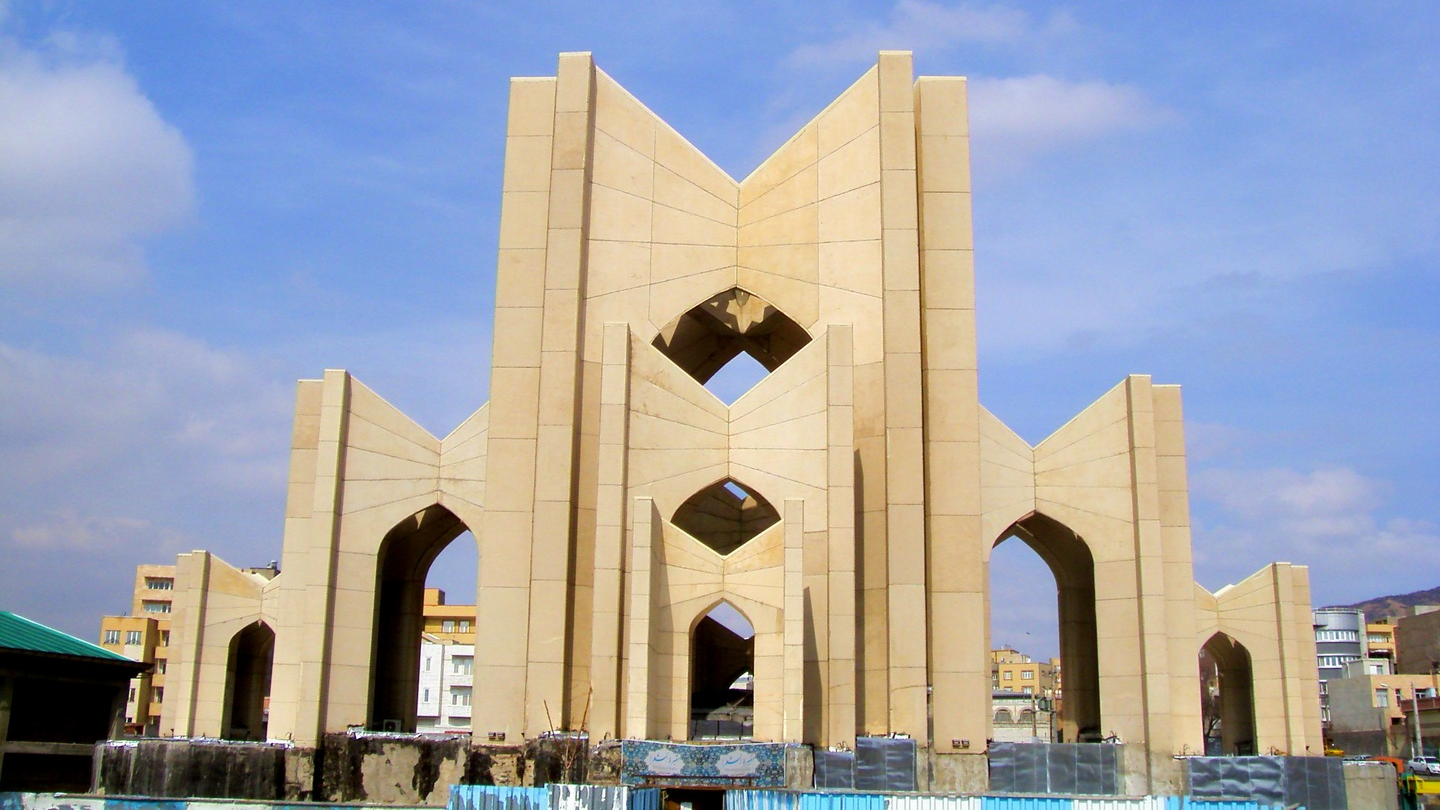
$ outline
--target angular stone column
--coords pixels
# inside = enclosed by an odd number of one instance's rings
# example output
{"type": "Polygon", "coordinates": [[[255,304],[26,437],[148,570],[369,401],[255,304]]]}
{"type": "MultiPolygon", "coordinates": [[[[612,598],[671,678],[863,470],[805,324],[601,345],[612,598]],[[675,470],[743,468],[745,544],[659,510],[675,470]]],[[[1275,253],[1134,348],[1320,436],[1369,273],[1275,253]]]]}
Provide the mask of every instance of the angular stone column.
{"type": "Polygon", "coordinates": [[[636,497],[632,505],[633,518],[628,557],[629,572],[626,581],[627,624],[624,642],[626,652],[625,673],[624,736],[628,738],[648,738],[656,735],[652,725],[656,696],[650,686],[650,673],[654,664],[654,643],[652,638],[653,582],[654,545],[661,542],[659,520],[652,499],[645,497],[636,497]]]}
{"type": "Polygon", "coordinates": [[[622,618],[625,614],[624,588],[626,521],[626,499],[629,413],[630,331],[627,324],[606,324],[602,378],[598,482],[594,569],[594,584],[590,672],[593,691],[589,730],[593,739],[617,736],[621,726],[622,682],[622,618]]]}

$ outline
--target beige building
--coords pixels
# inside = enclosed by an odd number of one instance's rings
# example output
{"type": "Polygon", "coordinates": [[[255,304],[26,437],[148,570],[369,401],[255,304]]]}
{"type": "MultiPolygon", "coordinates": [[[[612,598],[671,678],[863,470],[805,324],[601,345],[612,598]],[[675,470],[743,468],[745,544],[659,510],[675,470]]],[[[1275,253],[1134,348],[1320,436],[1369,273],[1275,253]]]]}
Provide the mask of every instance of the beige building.
{"type": "Polygon", "coordinates": [[[1395,625],[1392,620],[1387,618],[1376,622],[1366,622],[1366,643],[1367,657],[1378,658],[1384,658],[1393,665],[1396,661],[1396,652],[1395,625]]]}
{"type": "Polygon", "coordinates": [[[1412,615],[1400,618],[1395,626],[1396,654],[1396,670],[1403,673],[1434,673],[1440,670],[1440,611],[1430,606],[1421,606],[1413,609],[1412,615]]]}
{"type": "Polygon", "coordinates": [[[1068,740],[1121,739],[1132,790],[1174,789],[1175,753],[1201,745],[1197,653],[1207,644],[1222,652],[1247,722],[1226,723],[1264,749],[1301,752],[1320,743],[1307,569],[1278,562],[1213,595],[1193,583],[1180,389],[1130,375],[1035,447],[980,405],[977,382],[966,80],[913,76],[909,53],[885,52],[870,70],[745,179],[726,174],[579,52],[561,55],[556,77],[513,80],[508,124],[489,401],[446,437],[434,437],[343,370],[298,384],[281,574],[267,583],[235,576],[202,551],[179,559],[165,723],[183,734],[221,734],[243,708],[234,673],[246,671],[251,627],[274,639],[269,735],[305,745],[353,725],[415,727],[425,572],[442,548],[469,529],[479,545],[473,720],[475,743],[520,740],[585,723],[591,739],[699,737],[718,711],[751,718],[752,739],[852,746],[857,734],[910,734],[933,761],[934,786],[981,787],[992,725],[987,559],[996,542],[1013,536],[1035,548],[1056,573],[1066,700],[1056,724],[1068,740]],[[742,352],[769,373],[729,406],[703,385],[742,352]]]}
{"type": "Polygon", "coordinates": [[[475,638],[476,607],[474,603],[457,605],[447,604],[445,591],[435,588],[425,588],[423,598],[423,625],[422,630],[434,643],[453,643],[473,645],[475,638]]]}
{"type": "Polygon", "coordinates": [[[141,565],[136,568],[130,615],[104,616],[101,623],[101,647],[136,661],[153,665],[149,670],[132,678],[128,692],[125,713],[125,725],[129,733],[156,735],[162,732],[162,713],[165,690],[175,578],[175,565],[141,565]]]}
{"type": "Polygon", "coordinates": [[[1029,656],[1010,648],[991,650],[992,689],[1028,695],[1035,695],[1047,697],[1059,697],[1060,659],[1056,658],[1045,662],[1034,661],[1029,656]]]}
{"type": "MultiPolygon", "coordinates": [[[[1328,682],[1331,721],[1330,729],[1334,744],[1348,755],[1368,754],[1408,757],[1413,748],[1413,719],[1417,696],[1422,712],[1436,693],[1437,681],[1433,676],[1372,671],[1388,669],[1384,666],[1359,666],[1342,678],[1328,682]]],[[[1428,735],[1431,725],[1427,722],[1423,730],[1428,735]]]]}

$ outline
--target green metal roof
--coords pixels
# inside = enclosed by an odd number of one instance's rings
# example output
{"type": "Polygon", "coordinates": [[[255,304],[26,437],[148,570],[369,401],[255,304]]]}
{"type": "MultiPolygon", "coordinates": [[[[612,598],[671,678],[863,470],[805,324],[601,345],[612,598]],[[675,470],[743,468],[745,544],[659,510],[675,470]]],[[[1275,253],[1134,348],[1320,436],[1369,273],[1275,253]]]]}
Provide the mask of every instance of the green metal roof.
{"type": "Polygon", "coordinates": [[[34,652],[76,656],[137,663],[126,657],[10,612],[0,610],[0,649],[6,648],[34,652]]]}

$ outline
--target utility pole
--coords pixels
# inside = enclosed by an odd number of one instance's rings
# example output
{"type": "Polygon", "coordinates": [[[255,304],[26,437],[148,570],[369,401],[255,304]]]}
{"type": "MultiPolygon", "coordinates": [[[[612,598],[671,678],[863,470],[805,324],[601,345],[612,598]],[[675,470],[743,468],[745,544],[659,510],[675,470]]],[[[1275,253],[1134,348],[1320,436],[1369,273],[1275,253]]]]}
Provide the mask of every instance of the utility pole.
{"type": "Polygon", "coordinates": [[[1418,703],[1418,693],[1412,680],[1410,684],[1412,692],[1412,707],[1414,716],[1415,732],[1414,743],[1415,746],[1412,758],[1416,758],[1424,756],[1423,739],[1420,723],[1420,719],[1418,703]]]}
{"type": "Polygon", "coordinates": [[[1032,710],[1032,739],[1038,738],[1038,714],[1039,706],[1036,693],[1032,690],[1031,694],[1032,710]]]}

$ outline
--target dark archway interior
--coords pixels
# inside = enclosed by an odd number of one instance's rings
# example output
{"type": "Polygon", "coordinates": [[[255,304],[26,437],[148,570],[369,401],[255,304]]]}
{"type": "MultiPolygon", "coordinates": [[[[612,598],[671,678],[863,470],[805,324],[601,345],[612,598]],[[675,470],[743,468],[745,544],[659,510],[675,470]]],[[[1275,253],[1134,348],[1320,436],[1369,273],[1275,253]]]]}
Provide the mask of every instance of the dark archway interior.
{"type": "Polygon", "coordinates": [[[773,371],[810,342],[811,338],[804,328],[762,298],[740,288],[733,288],[694,307],[662,328],[653,341],[655,347],[703,385],[717,372],[742,352],[747,353],[769,371],[773,371]]]}
{"type": "Polygon", "coordinates": [[[697,624],[692,634],[690,739],[725,738],[748,738],[752,736],[754,699],[753,678],[747,683],[738,683],[742,677],[754,671],[754,636],[745,639],[708,615],[697,624]]]}
{"type": "Polygon", "coordinates": [[[1221,755],[1255,755],[1256,751],[1252,666],[1250,656],[1246,648],[1225,633],[1216,633],[1202,647],[1203,654],[1210,659],[1213,667],[1202,666],[1202,720],[1204,724],[1207,754],[1211,746],[1211,740],[1218,737],[1221,755]],[[1215,681],[1213,685],[1208,682],[1212,671],[1215,681]]]}
{"type": "Polygon", "coordinates": [[[222,738],[234,740],[262,741],[267,739],[265,703],[270,694],[275,635],[272,629],[264,622],[258,621],[236,633],[229,645],[224,716],[222,726],[222,738]]]}
{"type": "Polygon", "coordinates": [[[721,555],[729,554],[780,520],[779,512],[765,499],[732,479],[725,479],[701,490],[684,502],[677,510],[672,519],[672,524],[694,537],[721,555]]]}
{"type": "Polygon", "coordinates": [[[1096,625],[1094,560],[1085,541],[1063,524],[1037,512],[1014,524],[996,545],[1012,536],[1018,538],[1035,551],[1048,566],[1056,580],[1059,641],[1063,683],[1061,699],[1057,702],[1056,737],[1059,742],[1097,742],[1103,737],[1100,706],[1097,629],[1096,625]]]}
{"type": "Polygon", "coordinates": [[[377,563],[375,637],[371,663],[372,683],[368,725],[374,730],[416,731],[420,647],[423,628],[423,605],[426,576],[435,559],[451,541],[469,529],[452,512],[437,504],[413,515],[389,531],[380,546],[377,563]]]}

